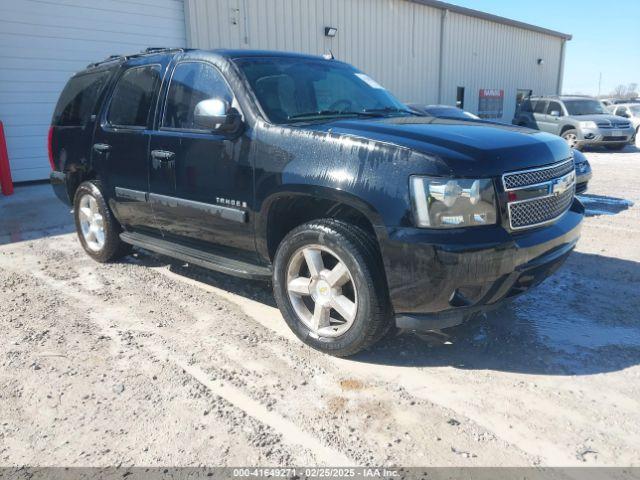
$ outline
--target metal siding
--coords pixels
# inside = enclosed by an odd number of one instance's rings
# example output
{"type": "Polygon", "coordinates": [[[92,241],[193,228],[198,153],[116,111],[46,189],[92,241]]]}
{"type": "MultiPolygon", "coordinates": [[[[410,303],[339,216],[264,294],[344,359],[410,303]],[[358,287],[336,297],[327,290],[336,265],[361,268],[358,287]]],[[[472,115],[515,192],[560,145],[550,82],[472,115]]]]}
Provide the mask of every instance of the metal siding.
{"type": "MultiPolygon", "coordinates": [[[[206,15],[206,25],[201,14],[189,22],[193,48],[243,48],[284,50],[321,55],[331,49],[336,57],[350,63],[368,73],[404,101],[420,103],[438,103],[438,89],[441,9],[405,0],[188,0],[189,10],[201,12],[216,5],[218,15],[206,15]],[[338,27],[338,35],[333,39],[324,37],[324,26],[338,27]],[[233,25],[229,15],[237,17],[237,25],[233,25]]],[[[514,113],[516,89],[532,89],[536,94],[556,93],[562,40],[556,36],[466,15],[448,11],[443,41],[444,57],[442,76],[442,103],[455,104],[457,86],[465,86],[465,108],[476,113],[480,87],[505,90],[503,121],[510,121],[514,113]],[[536,65],[537,58],[544,58],[544,66],[536,65]]]]}
{"type": "MultiPolygon", "coordinates": [[[[137,52],[149,46],[186,46],[184,8],[183,0],[100,0],[14,0],[0,2],[0,119],[4,122],[13,179],[18,182],[48,178],[50,170],[46,145],[47,133],[53,110],[60,92],[71,75],[93,61],[100,60],[111,54],[137,52]]],[[[209,23],[201,27],[209,29],[209,23]]]]}
{"type": "Polygon", "coordinates": [[[218,16],[206,16],[208,23],[205,27],[194,12],[189,22],[191,46],[197,48],[243,48],[291,51],[321,55],[331,50],[335,56],[365,71],[396,94],[401,100],[431,102],[436,101],[439,27],[439,10],[401,0],[216,0],[188,0],[188,11],[201,12],[212,5],[218,6],[218,16]],[[338,35],[332,39],[324,36],[324,26],[338,27],[338,35]],[[240,9],[237,25],[232,25],[228,15],[235,9],[240,9]],[[246,28],[247,42],[243,33],[246,28]]]}
{"type": "Polygon", "coordinates": [[[514,114],[517,89],[532,89],[535,94],[557,94],[558,72],[563,39],[553,36],[451,12],[447,13],[444,46],[443,90],[442,101],[447,104],[455,104],[457,86],[465,87],[465,109],[477,113],[479,90],[483,88],[504,90],[504,108],[502,120],[510,121],[514,114]],[[545,61],[543,65],[536,64],[539,57],[545,61]]]}

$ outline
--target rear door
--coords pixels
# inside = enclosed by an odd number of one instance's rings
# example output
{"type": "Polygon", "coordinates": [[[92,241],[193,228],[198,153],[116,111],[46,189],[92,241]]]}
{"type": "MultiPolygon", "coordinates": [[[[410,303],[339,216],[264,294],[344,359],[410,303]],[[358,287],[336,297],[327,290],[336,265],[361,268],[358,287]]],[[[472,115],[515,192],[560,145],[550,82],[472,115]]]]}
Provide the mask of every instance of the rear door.
{"type": "Polygon", "coordinates": [[[254,237],[248,212],[253,194],[253,171],[249,161],[249,139],[242,132],[206,131],[197,128],[194,121],[195,106],[200,100],[219,99],[240,110],[232,91],[220,70],[214,64],[201,60],[183,59],[176,64],[171,73],[158,130],[152,134],[150,150],[150,202],[164,236],[182,243],[201,243],[204,247],[216,245],[234,248],[239,253],[255,253],[254,237]]]}
{"type": "Polygon", "coordinates": [[[120,223],[130,229],[155,229],[152,211],[147,201],[149,176],[148,153],[151,125],[162,77],[167,61],[150,63],[134,64],[128,65],[121,71],[101,116],[101,121],[96,130],[92,146],[92,157],[112,209],[120,223]]]}

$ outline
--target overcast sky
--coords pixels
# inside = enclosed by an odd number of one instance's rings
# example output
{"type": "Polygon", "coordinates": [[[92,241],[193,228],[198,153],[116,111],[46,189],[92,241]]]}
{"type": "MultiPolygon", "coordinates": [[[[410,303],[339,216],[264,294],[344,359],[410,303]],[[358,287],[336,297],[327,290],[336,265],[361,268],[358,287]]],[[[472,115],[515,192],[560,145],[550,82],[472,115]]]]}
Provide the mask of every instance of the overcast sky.
{"type": "Polygon", "coordinates": [[[563,89],[564,93],[580,93],[594,95],[598,93],[599,74],[602,73],[602,81],[601,94],[608,94],[619,84],[640,83],[640,0],[581,0],[577,2],[558,0],[447,0],[451,3],[517,20],[573,35],[573,39],[567,43],[563,89]]]}

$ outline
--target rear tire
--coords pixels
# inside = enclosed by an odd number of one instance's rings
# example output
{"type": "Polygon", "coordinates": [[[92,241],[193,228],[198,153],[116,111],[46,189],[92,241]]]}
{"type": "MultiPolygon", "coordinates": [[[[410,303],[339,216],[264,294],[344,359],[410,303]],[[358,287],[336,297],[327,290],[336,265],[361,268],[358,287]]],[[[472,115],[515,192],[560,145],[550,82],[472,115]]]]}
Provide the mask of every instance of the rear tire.
{"type": "Polygon", "coordinates": [[[101,263],[109,262],[123,257],[131,253],[131,246],[123,242],[119,236],[122,228],[113,215],[106,202],[101,191],[101,187],[99,181],[85,181],[77,188],[74,198],[74,219],[79,240],[86,253],[95,260],[101,263]]]}
{"type": "Polygon", "coordinates": [[[386,281],[378,248],[374,238],[362,229],[340,221],[329,219],[322,219],[304,224],[291,231],[278,246],[274,262],[273,288],[276,301],[289,327],[304,342],[314,348],[328,354],[343,357],[352,355],[371,346],[388,332],[392,324],[392,316],[386,281]],[[336,281],[337,271],[343,272],[339,275],[341,280],[336,281]]]}
{"type": "Polygon", "coordinates": [[[578,142],[578,137],[577,130],[573,129],[568,129],[561,134],[561,136],[567,143],[569,147],[579,151],[582,150],[582,146],[578,142]]]}
{"type": "Polygon", "coordinates": [[[605,145],[605,148],[609,150],[616,151],[622,150],[627,144],[628,143],[618,143],[616,144],[611,144],[605,145]]]}

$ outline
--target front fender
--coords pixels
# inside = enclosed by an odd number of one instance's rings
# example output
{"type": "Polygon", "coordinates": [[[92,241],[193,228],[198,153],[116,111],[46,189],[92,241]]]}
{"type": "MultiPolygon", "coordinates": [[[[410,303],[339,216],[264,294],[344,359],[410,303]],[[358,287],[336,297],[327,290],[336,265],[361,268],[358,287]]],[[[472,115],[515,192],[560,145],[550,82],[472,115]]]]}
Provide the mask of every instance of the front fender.
{"type": "Polygon", "coordinates": [[[349,192],[319,185],[301,184],[285,184],[264,200],[259,211],[256,216],[256,233],[258,253],[268,259],[268,245],[267,245],[269,214],[272,207],[277,201],[283,198],[298,197],[304,197],[344,204],[356,210],[366,217],[373,227],[379,242],[387,237],[387,230],[384,225],[383,219],[380,213],[373,205],[361,198],[349,192]]]}

